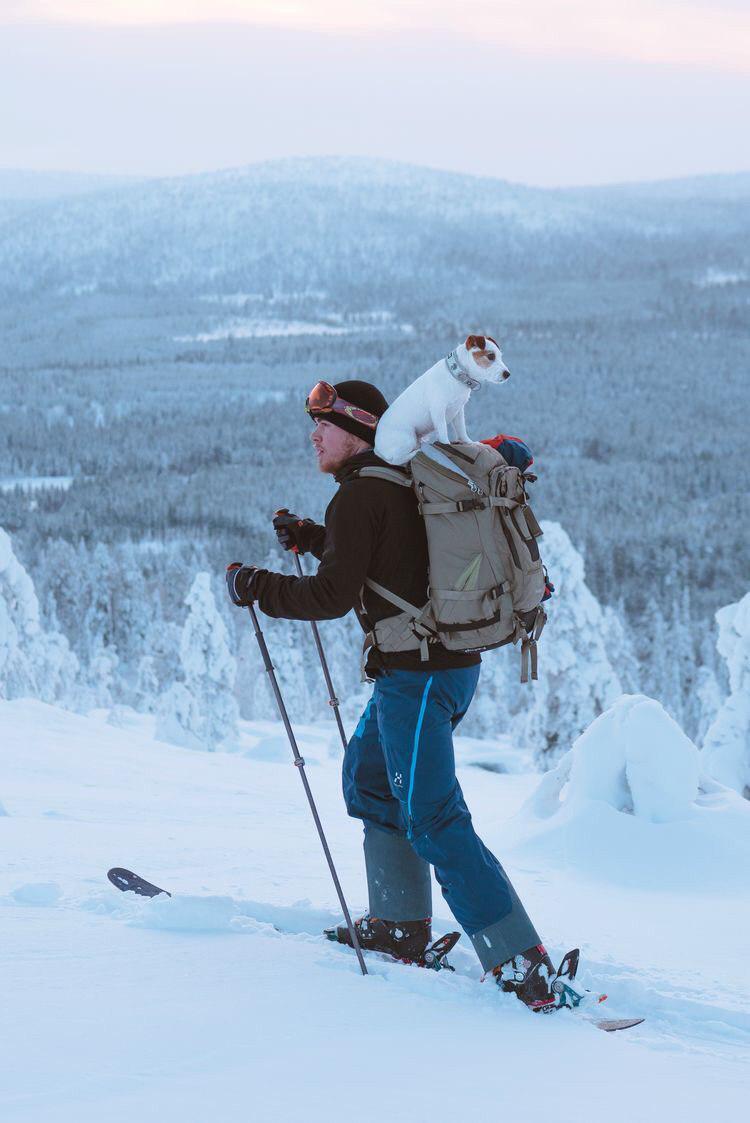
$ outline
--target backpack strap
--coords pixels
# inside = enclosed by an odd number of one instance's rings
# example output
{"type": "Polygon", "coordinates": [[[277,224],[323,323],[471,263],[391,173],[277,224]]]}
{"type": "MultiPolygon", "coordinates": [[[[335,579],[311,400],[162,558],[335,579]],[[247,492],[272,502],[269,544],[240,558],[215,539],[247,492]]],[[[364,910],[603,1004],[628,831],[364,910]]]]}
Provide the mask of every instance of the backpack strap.
{"type": "MultiPolygon", "coordinates": [[[[430,601],[421,609],[369,578],[366,578],[364,584],[385,599],[400,609],[403,615],[407,616],[409,626],[420,652],[421,660],[425,661],[429,658],[428,645],[428,640],[434,636],[434,630],[419,621],[430,606],[430,601]]],[[[372,644],[377,647],[375,635],[377,628],[377,623],[372,633],[373,637],[372,644]]]]}
{"type": "Polygon", "coordinates": [[[538,678],[537,669],[537,643],[547,619],[547,615],[540,604],[537,608],[531,624],[528,629],[519,627],[522,622],[518,621],[517,629],[521,633],[521,683],[528,683],[529,659],[531,664],[531,677],[533,681],[538,678]]]}
{"type": "Polygon", "coordinates": [[[365,578],[364,584],[366,585],[384,599],[386,599],[396,606],[403,612],[417,619],[421,616],[423,609],[418,608],[398,595],[390,591],[378,583],[369,578],[365,578]]]}
{"type": "Polygon", "coordinates": [[[382,467],[374,466],[366,466],[358,470],[355,478],[368,477],[379,478],[394,483],[411,488],[413,486],[411,478],[403,471],[397,468],[382,467]]]}
{"type": "Polygon", "coordinates": [[[420,503],[420,511],[424,516],[431,515],[460,513],[487,509],[487,507],[493,507],[513,509],[520,505],[517,500],[492,496],[483,498],[475,497],[449,502],[420,503]]]}

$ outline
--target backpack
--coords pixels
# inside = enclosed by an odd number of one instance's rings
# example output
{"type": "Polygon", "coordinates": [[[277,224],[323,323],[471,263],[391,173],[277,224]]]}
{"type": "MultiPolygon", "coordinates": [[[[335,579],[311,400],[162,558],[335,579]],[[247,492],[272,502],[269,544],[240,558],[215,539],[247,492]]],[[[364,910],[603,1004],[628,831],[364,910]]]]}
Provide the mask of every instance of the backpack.
{"type": "Polygon", "coordinates": [[[362,467],[357,475],[377,477],[415,490],[426,530],[429,561],[429,601],[416,607],[368,577],[364,584],[401,611],[376,623],[365,637],[363,660],[371,646],[384,652],[420,650],[423,661],[429,659],[429,643],[439,642],[449,651],[480,652],[512,643],[521,642],[521,682],[537,676],[537,642],[547,618],[541,602],[550,594],[536,539],[543,534],[527,501],[526,484],[535,478],[511,463],[491,444],[470,442],[437,443],[424,447],[412,458],[407,469],[373,466],[362,467]]]}

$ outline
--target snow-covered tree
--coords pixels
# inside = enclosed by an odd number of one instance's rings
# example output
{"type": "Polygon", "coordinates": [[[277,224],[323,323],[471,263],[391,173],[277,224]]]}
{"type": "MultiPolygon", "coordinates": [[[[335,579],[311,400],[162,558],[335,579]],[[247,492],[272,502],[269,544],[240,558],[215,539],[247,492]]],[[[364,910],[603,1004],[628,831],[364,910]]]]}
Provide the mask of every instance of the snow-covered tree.
{"type": "Polygon", "coordinates": [[[604,644],[609,660],[616,673],[624,691],[628,693],[638,693],[640,679],[640,669],[635,653],[631,634],[626,623],[624,610],[621,605],[618,609],[608,605],[602,611],[604,630],[603,636],[604,644]]]}
{"type": "Polygon", "coordinates": [[[212,751],[237,733],[237,706],[233,695],[237,666],[228,646],[226,629],[211,590],[210,574],[199,571],[185,600],[189,611],[180,638],[180,660],[183,678],[168,689],[157,707],[156,738],[189,747],[212,751]]]}
{"type": "Polygon", "coordinates": [[[65,638],[55,631],[44,632],[40,625],[39,605],[31,579],[15,556],[9,535],[0,528],[0,698],[10,699],[22,696],[33,696],[49,702],[68,700],[78,671],[78,663],[65,638]]]}
{"type": "Polygon", "coordinates": [[[240,613],[236,628],[238,657],[237,696],[242,717],[248,720],[276,720],[278,713],[260,651],[247,613],[240,613]]]}
{"type": "Polygon", "coordinates": [[[549,619],[539,643],[539,680],[518,688],[526,693],[526,708],[513,721],[514,738],[533,752],[538,762],[546,768],[568,750],[577,736],[622,693],[620,680],[610,661],[605,644],[607,626],[602,608],[585,583],[583,558],[559,523],[543,523],[544,535],[540,543],[544,559],[556,588],[555,596],[546,604],[549,619]]]}
{"type": "Polygon", "coordinates": [[[727,664],[730,692],[706,734],[703,747],[703,760],[706,771],[716,779],[750,798],[750,591],[738,603],[721,608],[716,614],[718,629],[717,649],[727,664]]]}
{"type": "Polygon", "coordinates": [[[520,663],[518,649],[511,647],[505,647],[495,651],[490,651],[484,656],[479,685],[466,717],[462,720],[459,731],[463,735],[494,738],[511,731],[517,714],[523,711],[523,688],[518,685],[520,663]]]}

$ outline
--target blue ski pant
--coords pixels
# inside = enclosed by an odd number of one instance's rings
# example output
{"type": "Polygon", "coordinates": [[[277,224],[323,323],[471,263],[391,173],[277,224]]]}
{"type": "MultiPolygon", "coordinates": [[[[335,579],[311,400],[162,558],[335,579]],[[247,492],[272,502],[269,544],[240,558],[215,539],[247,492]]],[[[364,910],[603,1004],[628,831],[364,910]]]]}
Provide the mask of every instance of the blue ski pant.
{"type": "MultiPolygon", "coordinates": [[[[451,912],[472,940],[485,971],[541,942],[500,863],[477,835],[456,775],[452,733],[469,708],[478,681],[480,666],[428,672],[395,670],[376,679],[373,694],[346,749],[343,770],[343,788],[348,814],[365,822],[365,855],[370,867],[368,848],[379,857],[379,879],[418,881],[420,872],[413,865],[424,866],[429,887],[429,862],[451,912]]],[[[372,911],[373,881],[368,867],[372,911]]],[[[402,915],[386,919],[414,919],[418,917],[402,915]]]]}

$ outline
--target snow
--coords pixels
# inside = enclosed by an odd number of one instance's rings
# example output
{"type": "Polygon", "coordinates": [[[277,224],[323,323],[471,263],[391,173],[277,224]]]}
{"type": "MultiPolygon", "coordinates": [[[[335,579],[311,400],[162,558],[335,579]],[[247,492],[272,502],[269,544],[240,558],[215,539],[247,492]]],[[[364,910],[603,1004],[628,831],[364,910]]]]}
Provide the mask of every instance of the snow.
{"type": "Polygon", "coordinates": [[[0,478],[0,492],[11,492],[16,489],[30,492],[47,489],[68,491],[72,485],[75,477],[69,476],[34,476],[30,477],[8,477],[0,478]]]}
{"type": "Polygon", "coordinates": [[[231,338],[238,339],[303,335],[345,335],[357,330],[338,325],[308,321],[288,321],[276,319],[272,320],[253,318],[236,318],[210,331],[196,334],[176,337],[177,342],[198,342],[205,343],[226,340],[231,338]]]}
{"type": "Polygon", "coordinates": [[[738,270],[717,269],[712,267],[706,270],[704,274],[698,279],[697,284],[700,288],[711,287],[723,287],[730,285],[742,284],[750,280],[750,276],[747,272],[738,270]]]}
{"type": "Polygon", "coordinates": [[[183,679],[174,683],[160,700],[157,710],[157,738],[190,748],[213,750],[237,734],[238,709],[234,696],[237,663],[230,650],[226,627],[217,607],[211,588],[210,573],[203,571],[197,574],[184,602],[188,610],[180,641],[180,657],[183,679]]]}
{"type": "MultiPolygon", "coordinates": [[[[351,1117],[362,1123],[478,1118],[573,1123],[728,1120],[738,1116],[747,1098],[747,1048],[750,1041],[745,940],[750,914],[750,804],[712,780],[693,784],[694,749],[654,702],[638,697],[617,701],[547,776],[460,766],[458,775],[480,832],[501,857],[554,957],[580,942],[583,982],[609,992],[609,1015],[646,1014],[646,1024],[622,1034],[604,1035],[573,1015],[535,1016],[485,982],[464,936],[452,956],[457,974],[427,972],[368,957],[369,977],[361,978],[353,953],[321,940],[320,929],[340,915],[299,779],[273,723],[241,723],[238,752],[200,753],[153,740],[153,718],[141,715],[112,726],[105,711],[85,718],[27,698],[0,702],[0,796],[8,816],[1,818],[0,945],[3,950],[3,1020],[8,1027],[0,1057],[0,1117],[7,1123],[131,1123],[134,1118],[180,1123],[239,1118],[312,1123],[351,1117]],[[104,878],[111,865],[129,866],[175,895],[149,900],[118,893],[104,878]],[[632,813],[613,774],[624,766],[632,813]],[[595,754],[608,754],[600,773],[595,754]]],[[[342,884],[355,914],[366,904],[359,824],[344,815],[334,725],[296,728],[342,884]]],[[[437,933],[454,926],[437,894],[437,933]]]]}
{"type": "Polygon", "coordinates": [[[278,318],[236,317],[219,325],[212,330],[192,335],[175,336],[176,342],[197,342],[206,343],[224,341],[231,339],[270,338],[286,336],[341,336],[370,331],[378,326],[388,326],[405,334],[413,334],[412,324],[391,324],[392,314],[375,312],[352,316],[347,323],[340,322],[341,316],[332,316],[326,321],[286,320],[278,318]]]}
{"type": "Polygon", "coordinates": [[[666,822],[686,817],[698,793],[699,757],[697,749],[659,703],[643,696],[623,695],[611,708],[597,718],[577,740],[572,750],[569,799],[604,799],[618,810],[630,809],[638,817],[651,822],[666,822]]]}
{"type": "Polygon", "coordinates": [[[717,650],[726,661],[729,679],[730,692],[706,733],[703,746],[706,769],[718,780],[744,794],[750,793],[750,592],[737,604],[726,606],[716,613],[718,628],[717,650]]]}
{"type": "MultiPolygon", "coordinates": [[[[539,642],[539,679],[513,726],[522,743],[533,750],[539,763],[546,768],[568,750],[574,740],[621,692],[621,683],[609,655],[607,639],[612,636],[612,626],[586,582],[583,556],[574,546],[568,534],[559,523],[545,520],[542,524],[541,555],[557,591],[545,605],[549,620],[539,642]]],[[[622,643],[613,644],[613,654],[623,655],[622,643]]],[[[518,665],[514,658],[514,675],[518,665]]]]}
{"type": "Polygon", "coordinates": [[[644,889],[690,893],[692,887],[730,891],[750,882],[750,806],[731,790],[699,774],[700,753],[658,702],[641,696],[624,696],[591,724],[553,770],[544,775],[511,824],[516,844],[526,856],[541,857],[554,866],[574,868],[578,875],[644,889]],[[604,845],[591,845],[593,840],[604,840],[604,845]]]}

